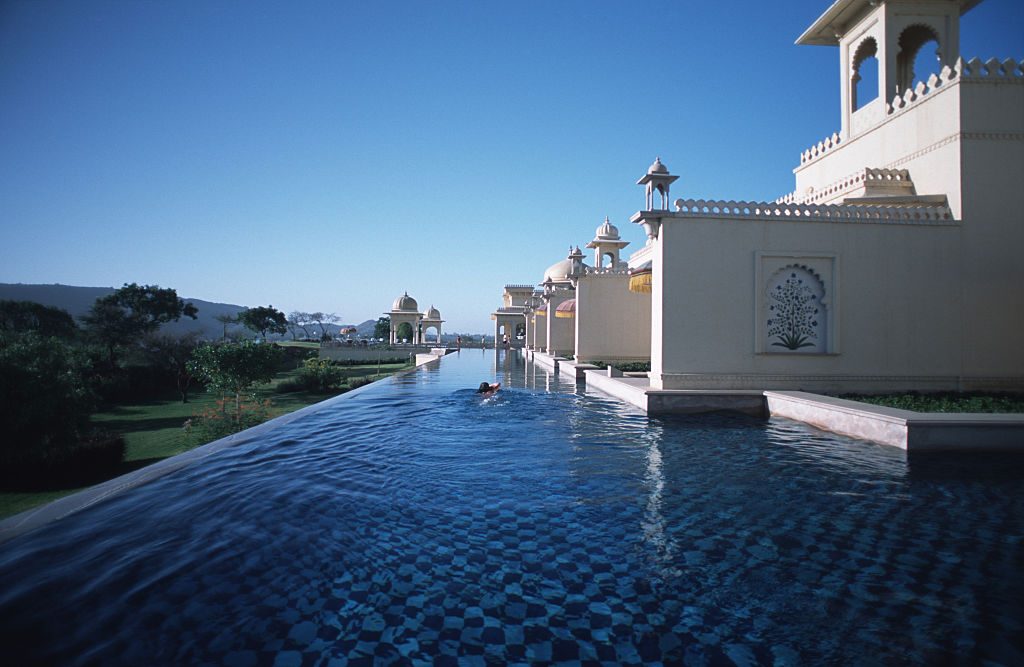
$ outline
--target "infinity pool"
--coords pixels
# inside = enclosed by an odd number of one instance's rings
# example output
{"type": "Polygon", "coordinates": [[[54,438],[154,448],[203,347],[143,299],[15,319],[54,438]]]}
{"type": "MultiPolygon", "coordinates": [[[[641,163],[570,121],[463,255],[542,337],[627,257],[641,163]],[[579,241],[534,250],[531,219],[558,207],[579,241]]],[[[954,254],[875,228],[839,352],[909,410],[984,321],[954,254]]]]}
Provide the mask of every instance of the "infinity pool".
{"type": "Polygon", "coordinates": [[[749,665],[1024,663],[1024,467],[1019,459],[911,459],[899,450],[828,435],[797,423],[732,416],[658,420],[552,376],[505,353],[467,349],[435,365],[370,386],[236,447],[0,546],[0,636],[6,664],[216,664],[235,665],[468,664],[503,663],[749,665]],[[507,389],[484,401],[471,389],[496,376],[507,389]]]}

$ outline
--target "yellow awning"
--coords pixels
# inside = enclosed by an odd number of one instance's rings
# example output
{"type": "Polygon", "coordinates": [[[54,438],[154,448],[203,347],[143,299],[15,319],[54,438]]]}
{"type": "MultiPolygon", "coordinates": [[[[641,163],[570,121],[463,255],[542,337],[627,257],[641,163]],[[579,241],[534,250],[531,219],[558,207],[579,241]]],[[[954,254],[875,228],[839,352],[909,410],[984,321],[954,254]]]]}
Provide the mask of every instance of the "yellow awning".
{"type": "Polygon", "coordinates": [[[557,306],[555,312],[555,317],[565,319],[575,317],[576,299],[568,299],[557,306]]]}
{"type": "Polygon", "coordinates": [[[652,275],[649,271],[645,273],[638,273],[630,276],[628,289],[633,292],[638,293],[651,293],[652,275]]]}
{"type": "Polygon", "coordinates": [[[629,274],[630,276],[628,288],[631,292],[649,294],[652,290],[652,262],[648,261],[636,268],[630,269],[629,274]]]}

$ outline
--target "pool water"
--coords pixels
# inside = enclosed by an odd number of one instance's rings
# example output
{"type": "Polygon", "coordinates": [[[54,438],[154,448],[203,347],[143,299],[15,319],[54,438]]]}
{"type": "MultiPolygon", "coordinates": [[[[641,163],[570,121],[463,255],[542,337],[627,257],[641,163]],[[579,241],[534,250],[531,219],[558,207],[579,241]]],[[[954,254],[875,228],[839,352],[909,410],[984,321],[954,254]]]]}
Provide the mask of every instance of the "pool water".
{"type": "Polygon", "coordinates": [[[7,664],[214,664],[239,665],[504,664],[508,663],[746,665],[1024,663],[1024,463],[1018,458],[908,460],[903,451],[826,434],[794,422],[723,415],[657,420],[499,351],[465,350],[437,364],[369,386],[264,435],[0,546],[0,636],[7,664]],[[504,390],[486,401],[472,391],[483,379],[503,381],[504,390]]]}

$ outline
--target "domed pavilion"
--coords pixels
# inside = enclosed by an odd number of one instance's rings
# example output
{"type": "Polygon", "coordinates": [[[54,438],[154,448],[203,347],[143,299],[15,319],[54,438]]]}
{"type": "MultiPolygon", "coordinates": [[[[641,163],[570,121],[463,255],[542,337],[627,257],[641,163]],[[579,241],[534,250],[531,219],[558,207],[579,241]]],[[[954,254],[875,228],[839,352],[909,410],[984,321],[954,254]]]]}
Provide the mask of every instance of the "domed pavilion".
{"type": "Polygon", "coordinates": [[[390,335],[390,344],[399,344],[398,331],[403,323],[409,324],[412,332],[412,339],[405,341],[416,345],[427,342],[425,334],[432,328],[436,331],[436,344],[441,345],[443,319],[439,310],[432,305],[426,311],[421,313],[417,301],[406,292],[394,300],[391,311],[383,313],[391,318],[390,335]]]}

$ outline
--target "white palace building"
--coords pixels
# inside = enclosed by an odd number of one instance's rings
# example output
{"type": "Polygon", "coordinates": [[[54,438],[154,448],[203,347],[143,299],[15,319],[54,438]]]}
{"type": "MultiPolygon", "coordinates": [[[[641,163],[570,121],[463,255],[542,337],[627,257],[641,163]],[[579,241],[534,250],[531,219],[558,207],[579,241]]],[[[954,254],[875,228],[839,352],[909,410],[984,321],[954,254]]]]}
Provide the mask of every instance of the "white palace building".
{"type": "Polygon", "coordinates": [[[981,0],[837,0],[798,39],[797,44],[837,46],[842,73],[839,131],[803,153],[795,170],[795,191],[771,202],[676,199],[670,205],[669,190],[677,179],[658,158],[637,183],[645,188],[645,207],[630,218],[646,232],[646,244],[623,261],[618,254],[627,245],[610,222],[602,224],[587,247],[595,252],[589,265],[578,247],[546,271],[539,286],[507,285],[503,305],[493,315],[497,339],[506,333],[532,356],[573,362],[650,360],[649,390],[796,390],[831,392],[877,392],[901,390],[1024,390],[1024,60],[964,60],[959,53],[959,19],[981,0]],[[937,46],[938,72],[924,78],[912,71],[919,50],[937,46]],[[865,91],[861,79],[877,79],[878,91],[865,91]]]}

